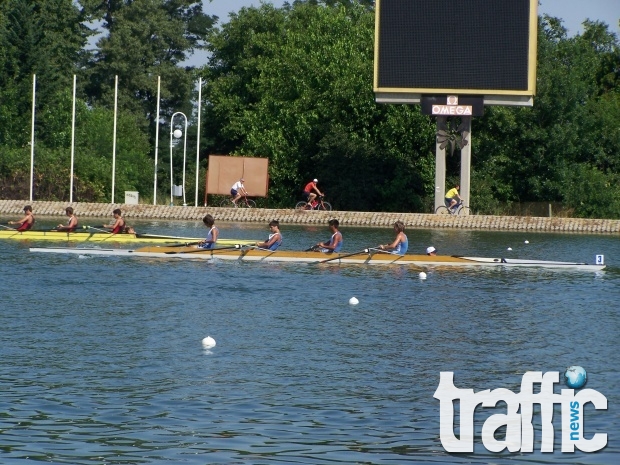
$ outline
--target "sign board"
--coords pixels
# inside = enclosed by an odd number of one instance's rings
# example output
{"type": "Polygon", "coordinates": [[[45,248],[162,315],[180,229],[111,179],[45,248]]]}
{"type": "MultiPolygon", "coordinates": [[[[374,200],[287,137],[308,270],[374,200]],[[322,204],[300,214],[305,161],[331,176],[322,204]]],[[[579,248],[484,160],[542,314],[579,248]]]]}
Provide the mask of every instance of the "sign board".
{"type": "Polygon", "coordinates": [[[215,155],[210,155],[207,174],[206,187],[206,193],[211,194],[230,195],[230,191],[233,184],[243,178],[246,189],[252,197],[267,197],[268,187],[268,158],[215,155]]]}

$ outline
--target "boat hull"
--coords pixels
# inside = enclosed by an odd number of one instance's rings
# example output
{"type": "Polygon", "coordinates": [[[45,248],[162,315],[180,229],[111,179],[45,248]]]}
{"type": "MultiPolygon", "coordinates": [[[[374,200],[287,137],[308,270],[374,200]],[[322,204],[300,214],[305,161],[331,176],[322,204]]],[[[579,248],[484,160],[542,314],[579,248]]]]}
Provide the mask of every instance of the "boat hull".
{"type": "Polygon", "coordinates": [[[194,247],[164,247],[143,247],[136,250],[83,248],[31,248],[30,252],[47,253],[63,253],[85,255],[123,256],[138,257],[186,259],[228,260],[260,262],[302,263],[323,264],[388,265],[403,265],[423,268],[430,267],[509,267],[569,269],[588,271],[599,271],[604,269],[606,265],[552,261],[496,258],[416,255],[396,255],[383,252],[365,251],[357,253],[335,254],[326,254],[318,252],[270,251],[253,247],[234,246],[215,249],[201,249],[194,247]]]}
{"type": "MultiPolygon", "coordinates": [[[[141,243],[174,244],[204,241],[204,238],[198,238],[145,234],[114,234],[103,232],[87,232],[83,231],[69,232],[45,231],[25,231],[21,232],[15,231],[4,230],[0,232],[0,239],[7,239],[45,241],[81,242],[102,243],[141,243]]],[[[244,245],[253,244],[258,240],[222,239],[218,239],[218,244],[223,245],[229,245],[240,244],[244,245]]]]}

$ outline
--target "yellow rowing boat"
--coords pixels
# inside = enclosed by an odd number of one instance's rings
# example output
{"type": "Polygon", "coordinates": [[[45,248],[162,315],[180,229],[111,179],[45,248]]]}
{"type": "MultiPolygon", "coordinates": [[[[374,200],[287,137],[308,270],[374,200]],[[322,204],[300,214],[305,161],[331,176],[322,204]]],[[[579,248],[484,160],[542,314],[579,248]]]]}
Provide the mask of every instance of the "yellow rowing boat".
{"type": "MultiPolygon", "coordinates": [[[[129,234],[125,233],[113,234],[105,232],[91,231],[62,232],[56,231],[52,231],[32,230],[20,232],[6,229],[8,230],[0,230],[0,239],[13,239],[22,240],[45,241],[93,242],[98,243],[104,242],[111,243],[145,243],[172,244],[195,243],[204,240],[204,238],[199,238],[146,234],[129,234]]],[[[244,245],[257,243],[257,240],[224,239],[218,238],[218,244],[223,245],[229,245],[240,244],[244,245]]]]}

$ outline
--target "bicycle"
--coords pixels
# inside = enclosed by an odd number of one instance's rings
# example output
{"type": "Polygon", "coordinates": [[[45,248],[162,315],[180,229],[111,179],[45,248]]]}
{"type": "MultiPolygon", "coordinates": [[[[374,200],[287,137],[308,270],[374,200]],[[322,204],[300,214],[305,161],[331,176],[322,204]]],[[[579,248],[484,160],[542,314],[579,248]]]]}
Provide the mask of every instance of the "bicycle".
{"type": "Polygon", "coordinates": [[[446,205],[441,205],[435,210],[435,214],[446,215],[446,214],[458,216],[459,215],[463,215],[463,216],[471,214],[469,207],[465,206],[461,200],[454,207],[450,208],[446,205]]]}
{"type": "Polygon", "coordinates": [[[226,198],[220,203],[220,207],[227,208],[256,208],[256,204],[254,200],[248,199],[246,195],[244,195],[236,202],[238,203],[234,204],[231,197],[226,198]]]}
{"type": "Polygon", "coordinates": [[[298,202],[295,207],[296,210],[314,210],[331,211],[332,207],[330,203],[323,201],[324,196],[319,196],[314,199],[311,205],[304,201],[298,202]]]}

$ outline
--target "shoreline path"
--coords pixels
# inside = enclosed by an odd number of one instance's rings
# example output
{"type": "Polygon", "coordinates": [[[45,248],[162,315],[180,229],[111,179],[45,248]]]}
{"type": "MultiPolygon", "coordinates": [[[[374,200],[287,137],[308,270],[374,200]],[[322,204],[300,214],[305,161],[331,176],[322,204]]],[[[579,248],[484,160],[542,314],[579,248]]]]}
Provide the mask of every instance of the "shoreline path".
{"type": "Polygon", "coordinates": [[[412,213],[398,213],[335,211],[298,211],[291,209],[236,209],[232,208],[154,205],[135,205],[125,204],[66,202],[11,200],[0,200],[0,216],[19,216],[23,211],[24,205],[31,204],[37,217],[52,216],[63,216],[67,206],[72,206],[80,218],[95,217],[107,218],[115,208],[121,208],[126,220],[139,219],[189,220],[201,221],[206,213],[211,213],[220,222],[232,221],[265,223],[277,218],[282,224],[325,224],[330,218],[338,218],[341,226],[387,227],[399,220],[406,224],[408,228],[450,228],[492,230],[521,230],[547,232],[567,232],[605,234],[620,234],[620,220],[553,217],[503,216],[481,215],[458,216],[412,213]]]}

